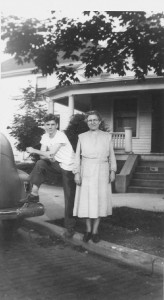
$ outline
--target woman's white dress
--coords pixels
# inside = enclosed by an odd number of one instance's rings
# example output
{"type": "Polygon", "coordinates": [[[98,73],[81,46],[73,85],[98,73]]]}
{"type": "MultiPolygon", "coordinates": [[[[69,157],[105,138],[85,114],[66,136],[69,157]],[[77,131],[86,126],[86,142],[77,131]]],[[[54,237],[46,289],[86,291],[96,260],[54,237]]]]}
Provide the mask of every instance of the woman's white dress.
{"type": "Polygon", "coordinates": [[[116,171],[116,161],[113,149],[111,138],[111,134],[99,130],[94,132],[90,131],[79,135],[79,138],[76,153],[74,173],[80,172],[82,180],[81,185],[76,187],[76,191],[74,207],[73,215],[78,217],[93,218],[104,217],[112,214],[112,204],[111,183],[109,183],[109,175],[110,169],[116,171]]]}

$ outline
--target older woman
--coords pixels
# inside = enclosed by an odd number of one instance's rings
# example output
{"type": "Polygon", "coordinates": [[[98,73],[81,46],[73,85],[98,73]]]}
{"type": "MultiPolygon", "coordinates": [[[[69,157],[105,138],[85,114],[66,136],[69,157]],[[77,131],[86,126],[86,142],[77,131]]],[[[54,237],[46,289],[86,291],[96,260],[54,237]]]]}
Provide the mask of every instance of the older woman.
{"type": "Polygon", "coordinates": [[[110,134],[99,129],[101,122],[101,117],[97,111],[87,112],[86,119],[89,129],[87,132],[80,134],[77,146],[76,153],[74,173],[75,173],[75,181],[77,185],[76,192],[73,215],[82,218],[86,218],[86,231],[83,238],[83,242],[88,242],[91,238],[94,243],[99,242],[100,238],[98,233],[98,229],[100,221],[100,217],[104,217],[112,214],[111,184],[115,179],[116,165],[116,161],[114,153],[110,134]]]}

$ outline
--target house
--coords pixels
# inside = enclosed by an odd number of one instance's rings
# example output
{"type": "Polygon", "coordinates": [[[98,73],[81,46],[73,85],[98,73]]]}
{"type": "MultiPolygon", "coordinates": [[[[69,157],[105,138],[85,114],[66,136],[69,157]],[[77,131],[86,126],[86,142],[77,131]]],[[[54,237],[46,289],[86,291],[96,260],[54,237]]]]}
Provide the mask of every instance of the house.
{"type": "Polygon", "coordinates": [[[143,82],[137,80],[130,76],[120,78],[107,74],[87,80],[82,77],[81,65],[77,70],[83,79],[77,84],[56,89],[55,86],[47,89],[42,92],[43,97],[47,100],[49,112],[53,113],[57,104],[62,104],[68,107],[67,123],[70,116],[74,114],[75,109],[84,112],[95,109],[100,112],[112,135],[114,147],[119,167],[118,173],[116,177],[116,183],[115,187],[117,192],[137,192],[164,193],[164,99],[164,78],[149,74],[143,82]]]}
{"type": "MultiPolygon", "coordinates": [[[[1,62],[1,97],[0,120],[0,131],[5,134],[8,139],[9,139],[13,149],[15,158],[16,161],[20,161],[24,159],[23,158],[24,153],[17,151],[15,144],[16,140],[10,136],[9,131],[7,127],[12,125],[13,118],[14,114],[17,114],[18,112],[20,101],[22,94],[22,89],[28,87],[30,82],[30,84],[35,87],[41,74],[33,74],[32,71],[34,68],[34,64],[30,63],[22,65],[18,65],[13,58],[11,58],[1,62]]],[[[46,85],[44,85],[45,90],[46,85]]]]}
{"type": "MultiPolygon", "coordinates": [[[[44,77],[40,74],[32,74],[32,66],[28,68],[24,64],[22,69],[13,70],[13,74],[11,71],[2,69],[2,76],[3,80],[7,78],[11,80],[16,79],[16,85],[22,81],[27,76],[35,76],[33,79],[37,92],[39,91],[42,98],[42,102],[47,104],[49,113],[59,114],[60,118],[60,130],[65,129],[71,116],[77,112],[84,112],[95,109],[99,111],[108,127],[112,137],[118,165],[118,172],[116,179],[115,190],[118,192],[139,192],[164,193],[164,117],[164,78],[156,76],[152,74],[146,77],[145,81],[141,82],[137,80],[130,74],[126,77],[119,77],[108,74],[102,74],[101,76],[86,80],[83,74],[84,69],[81,62],[74,63],[80,82],[78,83],[56,89],[58,83],[56,73],[50,76],[44,77]]],[[[69,64],[69,61],[65,62],[60,63],[69,64]]],[[[4,85],[5,90],[8,88],[4,85]]]]}
{"type": "MultiPolygon", "coordinates": [[[[52,85],[57,84],[57,82],[54,76],[43,77],[41,73],[34,73],[35,66],[33,62],[27,63],[22,64],[24,65],[18,65],[13,57],[2,62],[1,63],[1,98],[2,98],[0,110],[0,131],[3,132],[10,141],[14,152],[15,160],[20,161],[24,160],[25,154],[16,150],[15,144],[16,140],[9,134],[9,130],[7,130],[7,126],[11,126],[13,119],[14,114],[20,113],[19,108],[20,100],[22,96],[22,89],[27,88],[29,84],[35,88],[38,97],[43,107],[47,107],[47,103],[41,98],[39,98],[39,94],[41,91],[51,87],[52,85]]],[[[65,105],[57,104],[54,113],[59,116],[60,122],[60,128],[61,130],[65,129],[66,125],[65,120],[67,119],[68,109],[65,105]]],[[[62,58],[61,61],[62,64],[62,58]]]]}

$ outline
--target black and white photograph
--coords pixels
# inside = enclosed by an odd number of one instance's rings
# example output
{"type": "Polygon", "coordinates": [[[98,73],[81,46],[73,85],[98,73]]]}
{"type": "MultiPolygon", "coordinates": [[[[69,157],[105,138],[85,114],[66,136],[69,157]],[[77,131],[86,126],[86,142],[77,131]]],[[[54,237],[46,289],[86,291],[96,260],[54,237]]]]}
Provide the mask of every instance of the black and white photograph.
{"type": "Polygon", "coordinates": [[[129,1],[116,1],[34,0],[25,1],[17,0],[1,0],[1,82],[0,121],[0,300],[164,300],[164,4],[158,0],[154,2],[138,0],[136,4],[129,1]]]}

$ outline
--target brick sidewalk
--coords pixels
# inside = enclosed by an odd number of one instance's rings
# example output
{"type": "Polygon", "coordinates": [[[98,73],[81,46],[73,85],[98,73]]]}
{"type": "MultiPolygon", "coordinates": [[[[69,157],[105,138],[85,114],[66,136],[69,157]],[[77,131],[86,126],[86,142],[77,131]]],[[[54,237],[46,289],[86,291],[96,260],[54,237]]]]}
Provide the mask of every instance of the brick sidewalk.
{"type": "Polygon", "coordinates": [[[70,300],[100,300],[98,299],[107,300],[163,300],[163,282],[162,277],[154,275],[150,276],[134,268],[129,268],[109,260],[105,260],[96,256],[92,256],[87,252],[78,247],[72,247],[56,238],[50,239],[49,235],[39,236],[35,231],[31,231],[20,229],[15,240],[6,247],[3,247],[0,241],[0,298],[2,300],[70,300]]]}
{"type": "MultiPolygon", "coordinates": [[[[108,258],[116,259],[124,263],[137,266],[145,269],[150,273],[158,273],[163,274],[164,266],[164,259],[160,257],[148,254],[141,251],[136,250],[124,247],[111,243],[101,241],[97,244],[93,244],[91,241],[86,244],[82,242],[82,234],[76,233],[73,238],[70,242],[81,245],[90,251],[99,254],[108,258]]],[[[65,229],[47,222],[55,219],[59,219],[64,217],[64,198],[63,191],[61,187],[57,187],[45,185],[42,185],[40,189],[40,201],[44,204],[45,208],[45,212],[44,216],[32,218],[29,218],[28,221],[32,222],[34,226],[38,226],[39,230],[45,228],[53,235],[57,235],[64,238],[65,229]]],[[[131,196],[131,194],[113,194],[114,202],[117,206],[123,206],[131,200],[131,205],[138,205],[138,202],[135,200],[140,198],[140,206],[145,200],[143,199],[143,195],[135,194],[131,196]]],[[[161,195],[156,195],[156,199],[154,196],[149,199],[148,194],[146,198],[144,193],[145,199],[149,200],[149,208],[155,210],[159,209],[161,212],[161,206],[163,210],[164,201],[161,195]]]]}

